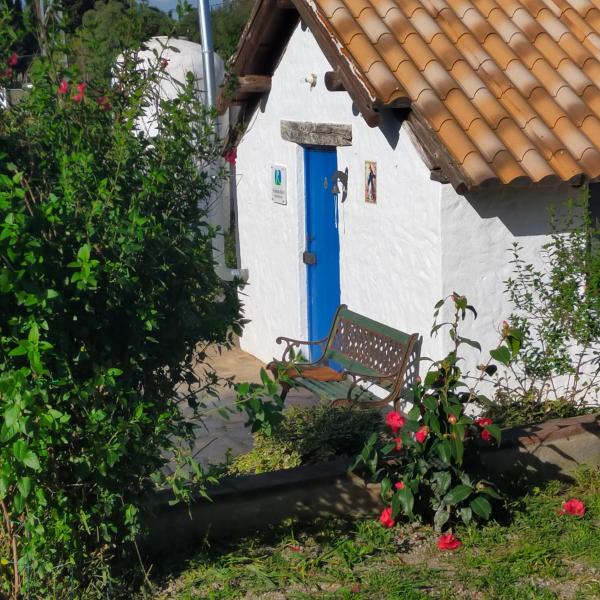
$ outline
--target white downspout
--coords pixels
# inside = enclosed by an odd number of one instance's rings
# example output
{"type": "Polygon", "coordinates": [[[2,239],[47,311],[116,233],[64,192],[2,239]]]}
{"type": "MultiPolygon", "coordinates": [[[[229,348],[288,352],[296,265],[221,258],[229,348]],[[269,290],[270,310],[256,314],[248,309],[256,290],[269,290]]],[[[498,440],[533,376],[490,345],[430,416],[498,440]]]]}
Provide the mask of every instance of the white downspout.
{"type": "MultiPolygon", "coordinates": [[[[214,63],[214,55],[209,0],[198,0],[198,14],[202,48],[203,74],[206,91],[206,106],[213,109],[216,105],[216,81],[214,63]]],[[[224,241],[224,235],[217,235],[213,241],[213,257],[215,264],[215,270],[220,279],[227,281],[232,281],[237,278],[245,281],[249,278],[247,269],[231,269],[225,266],[224,241]]],[[[210,223],[225,231],[229,229],[229,207],[223,198],[212,197],[207,217],[210,223]]],[[[219,118],[215,124],[216,131],[220,134],[219,118]]]]}

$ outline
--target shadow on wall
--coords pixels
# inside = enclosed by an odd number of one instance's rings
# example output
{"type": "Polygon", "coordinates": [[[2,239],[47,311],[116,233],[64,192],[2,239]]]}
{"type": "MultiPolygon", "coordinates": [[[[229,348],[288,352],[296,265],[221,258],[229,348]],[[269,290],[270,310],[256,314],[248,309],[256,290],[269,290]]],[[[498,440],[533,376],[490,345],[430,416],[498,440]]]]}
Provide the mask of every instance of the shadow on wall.
{"type": "Polygon", "coordinates": [[[467,193],[464,197],[482,219],[498,218],[515,237],[540,235],[547,235],[553,232],[550,222],[552,210],[556,211],[557,220],[559,224],[564,220],[560,217],[566,213],[566,201],[571,200],[577,200],[581,192],[576,188],[564,185],[555,187],[545,186],[536,187],[496,186],[467,193]]]}
{"type": "Polygon", "coordinates": [[[540,482],[555,480],[567,483],[573,483],[571,473],[581,465],[600,466],[600,415],[584,415],[586,416],[550,421],[525,428],[514,428],[503,431],[503,437],[500,449],[482,448],[481,457],[485,471],[482,475],[498,483],[499,487],[512,494],[540,482]]]}

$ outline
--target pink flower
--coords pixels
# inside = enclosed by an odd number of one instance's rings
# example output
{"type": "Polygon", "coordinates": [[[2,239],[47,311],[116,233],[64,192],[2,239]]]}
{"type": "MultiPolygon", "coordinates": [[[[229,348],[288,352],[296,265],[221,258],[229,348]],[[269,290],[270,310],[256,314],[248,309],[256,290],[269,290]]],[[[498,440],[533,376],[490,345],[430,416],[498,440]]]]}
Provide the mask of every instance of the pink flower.
{"type": "Polygon", "coordinates": [[[83,100],[85,91],[87,87],[87,83],[80,83],[76,85],[78,92],[75,96],[71,97],[74,102],[80,102],[83,100]]]}
{"type": "Polygon", "coordinates": [[[457,423],[458,419],[455,414],[450,414],[448,417],[448,422],[453,425],[457,423]]]}
{"type": "Polygon", "coordinates": [[[394,438],[395,445],[395,449],[396,451],[400,451],[402,449],[403,445],[402,439],[399,437],[395,437],[397,438],[394,438]]]}
{"type": "Polygon", "coordinates": [[[573,498],[563,503],[562,508],[559,514],[568,514],[574,516],[582,517],[585,515],[586,509],[584,502],[578,499],[573,498]]]}
{"type": "Polygon", "coordinates": [[[474,420],[474,423],[479,426],[482,427],[493,424],[493,420],[489,418],[485,417],[479,417],[474,420]]]}
{"type": "Polygon", "coordinates": [[[485,429],[484,428],[481,432],[481,437],[484,441],[489,442],[491,439],[491,435],[489,431],[485,429]]]}
{"type": "Polygon", "coordinates": [[[235,165],[236,163],[237,157],[237,153],[236,148],[230,148],[232,149],[228,150],[224,156],[225,161],[231,165],[235,165]]]}
{"type": "Polygon", "coordinates": [[[447,533],[440,536],[437,543],[438,549],[443,550],[448,550],[452,551],[457,549],[462,546],[462,542],[451,533],[447,533]]]}
{"type": "Polygon", "coordinates": [[[389,506],[388,508],[384,508],[379,518],[380,523],[386,528],[390,528],[394,527],[395,523],[394,519],[392,517],[392,510],[389,506]]]}
{"type": "Polygon", "coordinates": [[[63,95],[68,93],[68,83],[64,78],[59,85],[58,88],[57,92],[59,95],[63,95]]]}
{"type": "Polygon", "coordinates": [[[10,58],[8,59],[7,64],[11,67],[13,67],[17,65],[18,63],[18,58],[17,54],[13,52],[10,58]]]}
{"type": "Polygon", "coordinates": [[[419,428],[419,429],[415,434],[415,440],[419,443],[424,443],[428,436],[429,431],[429,427],[423,426],[419,428]]]}
{"type": "Polygon", "coordinates": [[[394,484],[394,488],[397,490],[400,490],[405,488],[405,485],[403,481],[399,481],[394,484]]]}
{"type": "Polygon", "coordinates": [[[422,378],[421,377],[417,375],[415,378],[415,382],[418,384],[420,384],[422,382],[422,378]]]}
{"type": "Polygon", "coordinates": [[[386,423],[390,428],[394,434],[405,425],[406,419],[399,413],[395,411],[390,411],[386,416],[386,423]]]}

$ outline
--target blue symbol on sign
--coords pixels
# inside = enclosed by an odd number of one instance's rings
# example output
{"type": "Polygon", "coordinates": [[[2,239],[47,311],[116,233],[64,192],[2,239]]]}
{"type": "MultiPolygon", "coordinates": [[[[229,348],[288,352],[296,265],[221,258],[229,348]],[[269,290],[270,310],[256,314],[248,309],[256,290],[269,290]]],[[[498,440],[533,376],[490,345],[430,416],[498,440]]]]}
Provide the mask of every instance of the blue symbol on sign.
{"type": "Polygon", "coordinates": [[[282,173],[281,169],[276,169],[274,172],[274,184],[279,187],[282,183],[282,173]]]}

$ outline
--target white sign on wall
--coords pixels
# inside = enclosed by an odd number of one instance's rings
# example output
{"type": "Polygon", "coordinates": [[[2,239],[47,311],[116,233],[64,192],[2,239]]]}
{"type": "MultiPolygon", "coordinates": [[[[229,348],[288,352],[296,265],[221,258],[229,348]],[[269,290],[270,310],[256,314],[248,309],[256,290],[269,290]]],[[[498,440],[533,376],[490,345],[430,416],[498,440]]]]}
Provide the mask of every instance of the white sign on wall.
{"type": "Polygon", "coordinates": [[[284,205],[287,204],[287,184],[286,167],[278,165],[271,165],[271,172],[272,201],[276,203],[284,205]]]}

